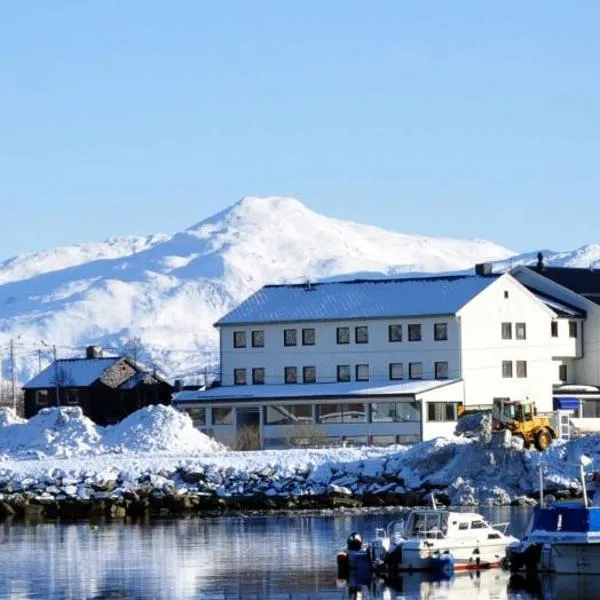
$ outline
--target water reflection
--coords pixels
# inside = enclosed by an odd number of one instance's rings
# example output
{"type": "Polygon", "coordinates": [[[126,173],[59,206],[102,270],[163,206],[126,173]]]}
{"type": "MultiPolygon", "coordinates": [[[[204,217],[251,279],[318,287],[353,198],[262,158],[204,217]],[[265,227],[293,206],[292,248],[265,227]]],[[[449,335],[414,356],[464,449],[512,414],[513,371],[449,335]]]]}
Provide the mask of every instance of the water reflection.
{"type": "MultiPolygon", "coordinates": [[[[70,524],[45,523],[36,525],[4,524],[0,529],[0,558],[3,574],[0,580],[0,598],[25,600],[34,599],[153,599],[158,600],[227,599],[326,599],[461,598],[492,598],[569,597],[568,581],[520,581],[499,570],[484,571],[479,574],[460,574],[447,581],[436,581],[421,575],[407,575],[389,584],[379,581],[338,581],[334,555],[352,529],[369,532],[398,516],[388,514],[361,516],[304,516],[252,518],[193,519],[150,523],[117,523],[92,526],[88,523],[70,524]]],[[[514,512],[485,515],[492,521],[512,520],[513,527],[525,527],[528,514],[514,512]]]]}

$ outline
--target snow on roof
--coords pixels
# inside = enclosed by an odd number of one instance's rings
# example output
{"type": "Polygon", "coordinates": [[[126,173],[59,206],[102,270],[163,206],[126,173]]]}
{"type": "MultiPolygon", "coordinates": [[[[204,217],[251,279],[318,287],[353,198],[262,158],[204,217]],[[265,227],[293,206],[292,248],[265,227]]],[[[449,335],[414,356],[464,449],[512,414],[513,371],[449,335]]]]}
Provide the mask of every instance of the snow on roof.
{"type": "Polygon", "coordinates": [[[345,396],[350,397],[400,395],[413,395],[423,393],[436,388],[459,382],[458,378],[449,380],[420,380],[406,381],[383,385],[377,385],[372,382],[357,382],[298,384],[232,386],[214,387],[207,390],[186,390],[176,393],[173,397],[173,404],[196,401],[260,399],[280,398],[337,397],[345,396]]]}
{"type": "MultiPolygon", "coordinates": [[[[61,386],[76,387],[87,387],[102,376],[106,370],[120,360],[121,356],[88,359],[86,358],[64,359],[58,359],[57,364],[61,386]]],[[[22,387],[25,389],[46,388],[50,388],[56,385],[56,377],[55,364],[53,363],[22,387]]]]}
{"type": "Polygon", "coordinates": [[[283,285],[269,285],[262,288],[217,322],[216,326],[251,323],[333,320],[356,318],[374,318],[454,314],[465,304],[496,280],[496,276],[450,276],[369,280],[283,285]]]}
{"type": "Polygon", "coordinates": [[[528,290],[549,308],[558,315],[580,317],[586,317],[586,312],[565,302],[561,301],[530,286],[526,286],[528,290]]]}

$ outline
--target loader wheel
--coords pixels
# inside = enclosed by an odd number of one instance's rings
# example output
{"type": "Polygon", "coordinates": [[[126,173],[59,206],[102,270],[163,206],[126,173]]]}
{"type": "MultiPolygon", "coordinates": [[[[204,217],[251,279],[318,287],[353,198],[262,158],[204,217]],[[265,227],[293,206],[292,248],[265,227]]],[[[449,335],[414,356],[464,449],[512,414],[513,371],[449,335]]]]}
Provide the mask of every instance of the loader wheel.
{"type": "Polygon", "coordinates": [[[543,428],[537,433],[535,437],[535,446],[539,451],[543,451],[547,449],[551,445],[552,441],[552,436],[548,429],[543,428]]]}

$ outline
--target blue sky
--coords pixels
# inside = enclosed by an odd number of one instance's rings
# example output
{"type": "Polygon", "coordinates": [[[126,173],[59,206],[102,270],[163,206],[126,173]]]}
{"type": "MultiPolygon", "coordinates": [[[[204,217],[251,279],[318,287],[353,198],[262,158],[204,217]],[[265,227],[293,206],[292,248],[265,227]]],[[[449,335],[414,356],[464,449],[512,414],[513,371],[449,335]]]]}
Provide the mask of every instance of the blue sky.
{"type": "Polygon", "coordinates": [[[334,1],[123,1],[54,2],[11,2],[0,6],[0,168],[0,258],[43,248],[121,235],[176,231],[191,225],[247,195],[294,195],[318,212],[409,233],[490,239],[517,251],[545,248],[567,249],[599,240],[596,213],[600,193],[600,35],[600,4],[591,1],[465,2],[334,1]]]}

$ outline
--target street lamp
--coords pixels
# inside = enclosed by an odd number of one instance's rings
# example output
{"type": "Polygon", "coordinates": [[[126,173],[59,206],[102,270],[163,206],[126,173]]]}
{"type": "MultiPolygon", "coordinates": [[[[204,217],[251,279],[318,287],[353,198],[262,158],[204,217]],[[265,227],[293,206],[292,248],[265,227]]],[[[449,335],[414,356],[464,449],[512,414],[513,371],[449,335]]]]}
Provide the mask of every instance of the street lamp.
{"type": "Polygon", "coordinates": [[[52,347],[43,340],[40,340],[45,347],[52,348],[54,361],[55,381],[56,399],[56,403],[57,407],[60,407],[60,392],[59,377],[57,360],[57,356],[56,345],[52,345],[52,347]]]}

